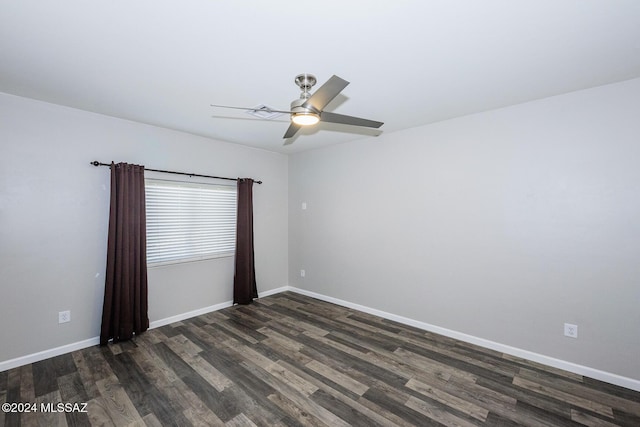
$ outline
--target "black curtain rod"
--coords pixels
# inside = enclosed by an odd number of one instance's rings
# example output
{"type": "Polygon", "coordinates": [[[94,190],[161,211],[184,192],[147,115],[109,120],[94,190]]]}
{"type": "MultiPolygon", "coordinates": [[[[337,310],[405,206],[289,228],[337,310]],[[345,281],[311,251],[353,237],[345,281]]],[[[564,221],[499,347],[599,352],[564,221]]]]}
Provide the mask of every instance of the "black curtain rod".
{"type": "MultiPolygon", "coordinates": [[[[236,181],[240,178],[234,178],[214,176],[191,173],[179,172],[164,170],[152,169],[144,167],[146,171],[150,171],[164,173],[182,175],[193,177],[201,177],[236,181]]],[[[89,163],[97,167],[100,166],[106,166],[110,168],[111,164],[102,163],[97,161],[94,161],[89,163]]],[[[257,181],[253,181],[258,184],[262,184],[262,181],[257,181]]]]}

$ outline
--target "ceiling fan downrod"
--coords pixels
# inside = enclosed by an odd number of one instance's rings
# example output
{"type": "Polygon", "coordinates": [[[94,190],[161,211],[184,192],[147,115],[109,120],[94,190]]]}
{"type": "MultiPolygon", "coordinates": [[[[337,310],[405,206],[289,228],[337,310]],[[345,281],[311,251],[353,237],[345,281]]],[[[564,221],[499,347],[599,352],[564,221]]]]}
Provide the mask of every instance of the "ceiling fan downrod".
{"type": "Polygon", "coordinates": [[[300,99],[307,99],[311,96],[310,89],[316,84],[317,80],[315,76],[311,74],[305,74],[307,73],[303,74],[297,75],[294,81],[300,87],[301,91],[300,99]]]}

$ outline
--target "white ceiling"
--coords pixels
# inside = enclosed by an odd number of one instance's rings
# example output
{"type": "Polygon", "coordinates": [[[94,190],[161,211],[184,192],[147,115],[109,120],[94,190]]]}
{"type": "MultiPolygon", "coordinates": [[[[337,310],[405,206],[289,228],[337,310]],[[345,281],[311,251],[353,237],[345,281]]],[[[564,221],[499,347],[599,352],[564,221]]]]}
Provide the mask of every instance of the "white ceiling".
{"type": "Polygon", "coordinates": [[[318,1],[252,0],[109,0],[0,0],[0,91],[259,148],[287,153],[373,136],[376,132],[348,126],[321,124],[307,134],[298,135],[293,144],[284,147],[282,137],[289,123],[286,114],[273,121],[259,120],[241,111],[212,108],[211,103],[251,107],[262,104],[285,110],[300,94],[293,77],[304,72],[317,75],[318,87],[333,74],[352,82],[326,110],[386,122],[380,131],[386,133],[464,115],[623,80],[640,77],[640,0],[386,0],[322,0],[318,1]]]}

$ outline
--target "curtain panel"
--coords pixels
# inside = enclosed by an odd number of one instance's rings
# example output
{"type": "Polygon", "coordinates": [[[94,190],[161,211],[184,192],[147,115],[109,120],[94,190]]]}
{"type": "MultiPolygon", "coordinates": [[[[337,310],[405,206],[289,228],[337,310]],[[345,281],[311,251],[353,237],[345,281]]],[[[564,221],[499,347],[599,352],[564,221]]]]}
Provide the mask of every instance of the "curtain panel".
{"type": "Polygon", "coordinates": [[[253,180],[248,178],[243,178],[237,180],[237,195],[238,199],[237,218],[236,241],[235,266],[233,300],[233,304],[250,304],[254,298],[258,298],[255,273],[254,252],[253,219],[253,209],[252,192],[253,180]]]}
{"type": "Polygon", "coordinates": [[[111,338],[115,342],[128,340],[149,328],[148,309],[147,271],[146,252],[146,224],[145,201],[144,166],[132,165],[124,163],[115,164],[111,162],[111,185],[106,277],[100,341],[100,345],[106,345],[111,338]]]}

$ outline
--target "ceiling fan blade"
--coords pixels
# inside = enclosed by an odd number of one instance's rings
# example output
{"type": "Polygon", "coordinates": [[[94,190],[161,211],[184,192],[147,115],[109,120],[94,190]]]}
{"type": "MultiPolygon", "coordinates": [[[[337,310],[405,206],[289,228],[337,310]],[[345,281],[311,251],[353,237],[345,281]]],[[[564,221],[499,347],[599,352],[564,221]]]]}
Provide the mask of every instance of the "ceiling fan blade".
{"type": "Polygon", "coordinates": [[[285,133],[283,137],[284,139],[291,138],[297,133],[301,126],[297,125],[296,124],[292,122],[289,127],[285,133]]]}
{"type": "Polygon", "coordinates": [[[265,108],[245,107],[239,107],[222,105],[210,104],[210,106],[215,107],[232,109],[236,109],[250,111],[264,111],[268,112],[291,114],[292,112],[288,110],[278,110],[269,108],[265,108]]]}
{"type": "Polygon", "coordinates": [[[375,128],[381,127],[385,123],[376,121],[350,116],[339,114],[323,111],[320,115],[321,121],[342,124],[360,126],[375,128]]]}
{"type": "Polygon", "coordinates": [[[349,82],[335,75],[334,75],[310,96],[302,105],[303,108],[312,108],[319,112],[321,112],[329,102],[335,98],[349,83],[349,82]]]}

